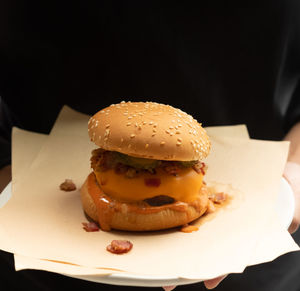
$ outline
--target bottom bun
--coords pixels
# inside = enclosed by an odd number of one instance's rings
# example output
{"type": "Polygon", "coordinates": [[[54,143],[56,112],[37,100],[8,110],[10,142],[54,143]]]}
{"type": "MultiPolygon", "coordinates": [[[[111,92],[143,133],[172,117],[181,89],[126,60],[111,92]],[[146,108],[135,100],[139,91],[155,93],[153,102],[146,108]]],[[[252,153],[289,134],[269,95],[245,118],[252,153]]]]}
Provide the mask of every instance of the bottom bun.
{"type": "Polygon", "coordinates": [[[86,214],[93,220],[99,223],[101,229],[109,231],[111,229],[131,231],[150,231],[166,229],[184,225],[200,217],[206,212],[208,205],[208,193],[205,186],[203,186],[197,199],[190,203],[182,202],[176,202],[160,206],[148,206],[145,202],[137,203],[127,203],[114,200],[107,195],[103,193],[96,180],[94,173],[91,173],[87,178],[81,189],[81,199],[83,208],[86,214]]]}

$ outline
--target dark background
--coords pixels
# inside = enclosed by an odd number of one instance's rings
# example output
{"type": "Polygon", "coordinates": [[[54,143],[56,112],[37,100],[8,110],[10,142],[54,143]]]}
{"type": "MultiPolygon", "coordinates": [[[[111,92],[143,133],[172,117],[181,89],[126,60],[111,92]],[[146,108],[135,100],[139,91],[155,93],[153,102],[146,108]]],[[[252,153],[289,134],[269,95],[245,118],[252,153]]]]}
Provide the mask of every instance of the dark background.
{"type": "MultiPolygon", "coordinates": [[[[110,104],[126,100],[157,101],[178,107],[192,115],[205,126],[216,125],[247,124],[252,138],[281,139],[285,133],[300,117],[300,88],[298,84],[300,68],[300,50],[299,1],[288,0],[234,1],[209,1],[196,5],[188,1],[175,2],[155,1],[60,1],[2,1],[0,3],[0,167],[10,162],[10,132],[13,125],[33,131],[48,133],[52,126],[62,106],[66,104],[79,111],[91,114],[110,104]]],[[[243,275],[230,275],[216,290],[230,290],[299,291],[300,263],[299,254],[288,254],[271,263],[248,268],[243,275]]],[[[62,290],[66,288],[96,290],[121,290],[121,287],[89,283],[55,274],[38,271],[14,272],[12,255],[0,251],[0,283],[8,290],[22,290],[27,287],[36,290],[62,290]]],[[[178,288],[178,290],[204,290],[202,283],[178,288]]],[[[135,290],[141,288],[123,287],[123,290],[135,290]]],[[[299,232],[294,236],[299,242],[299,232]]]]}
{"type": "Polygon", "coordinates": [[[256,1],[227,4],[222,1],[215,1],[197,6],[190,3],[172,3],[148,1],[81,1],[71,4],[42,1],[6,1],[2,2],[0,33],[0,94],[16,117],[18,125],[36,131],[48,132],[62,104],[68,104],[77,110],[92,114],[104,106],[124,100],[148,100],[171,104],[193,115],[206,126],[211,125],[246,123],[253,138],[280,139],[291,122],[282,123],[281,118],[287,113],[287,108],[280,112],[281,102],[275,102],[278,84],[282,82],[282,62],[286,61],[287,49],[290,56],[290,22],[296,7],[293,1],[256,1]]]}

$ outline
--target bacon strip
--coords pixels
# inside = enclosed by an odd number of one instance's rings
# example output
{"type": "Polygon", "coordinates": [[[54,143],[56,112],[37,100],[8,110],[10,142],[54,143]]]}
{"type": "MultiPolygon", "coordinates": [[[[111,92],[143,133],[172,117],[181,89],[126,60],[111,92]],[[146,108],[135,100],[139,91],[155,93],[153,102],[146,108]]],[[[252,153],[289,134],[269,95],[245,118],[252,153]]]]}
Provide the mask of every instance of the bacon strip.
{"type": "Polygon", "coordinates": [[[224,202],[227,198],[227,194],[223,192],[219,192],[215,193],[211,195],[210,195],[209,199],[213,202],[217,204],[220,204],[224,202]]]}
{"type": "Polygon", "coordinates": [[[203,162],[198,161],[197,163],[193,165],[193,169],[199,174],[202,173],[200,174],[205,175],[206,171],[207,171],[207,167],[205,163],[203,162]]]}
{"type": "Polygon", "coordinates": [[[72,180],[70,179],[65,179],[65,181],[61,184],[60,185],[60,189],[64,191],[72,191],[76,190],[76,186],[72,180]]]}
{"type": "Polygon", "coordinates": [[[145,181],[144,182],[146,186],[153,187],[159,187],[161,183],[161,180],[158,178],[147,178],[143,180],[145,181]]]}
{"type": "Polygon", "coordinates": [[[98,225],[94,222],[83,222],[82,225],[83,225],[83,229],[88,232],[92,232],[99,231],[99,229],[98,225]]]}
{"type": "Polygon", "coordinates": [[[122,240],[113,240],[107,247],[107,251],[108,251],[115,254],[123,254],[128,252],[132,249],[133,245],[130,241],[122,240]]]}

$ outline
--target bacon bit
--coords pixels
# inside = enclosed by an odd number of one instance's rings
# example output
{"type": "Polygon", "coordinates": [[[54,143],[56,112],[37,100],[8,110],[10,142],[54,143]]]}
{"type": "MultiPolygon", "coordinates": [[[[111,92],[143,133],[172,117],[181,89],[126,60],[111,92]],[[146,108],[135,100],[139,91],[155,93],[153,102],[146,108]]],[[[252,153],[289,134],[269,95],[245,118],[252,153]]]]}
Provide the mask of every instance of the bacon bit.
{"type": "Polygon", "coordinates": [[[171,175],[177,176],[178,175],[180,171],[180,166],[179,168],[178,164],[172,162],[168,162],[163,164],[163,168],[165,172],[171,175]]]}
{"type": "Polygon", "coordinates": [[[184,224],[180,230],[181,232],[190,233],[194,231],[198,231],[200,229],[196,226],[187,224],[185,226],[184,224]]]}
{"type": "Polygon", "coordinates": [[[99,229],[98,225],[94,222],[83,222],[82,225],[83,225],[83,229],[88,232],[92,232],[99,231],[99,229]]]}
{"type": "Polygon", "coordinates": [[[110,252],[114,254],[123,254],[128,252],[132,249],[133,245],[130,241],[122,240],[114,240],[109,244],[106,249],[110,252]]]}
{"type": "Polygon", "coordinates": [[[215,193],[211,195],[210,195],[209,199],[213,202],[217,204],[221,204],[222,203],[227,199],[227,194],[223,192],[217,192],[219,193],[215,193]]]}
{"type": "Polygon", "coordinates": [[[115,173],[118,174],[125,174],[127,172],[128,168],[127,166],[120,163],[118,163],[115,168],[115,173]]]}
{"type": "Polygon", "coordinates": [[[201,162],[197,162],[197,163],[193,165],[193,169],[199,174],[202,173],[200,174],[205,175],[206,171],[207,171],[207,167],[205,163],[201,162]]]}
{"type": "Polygon", "coordinates": [[[131,167],[129,167],[126,172],[125,176],[128,178],[134,178],[138,176],[138,172],[135,168],[131,167]]]}
{"type": "Polygon", "coordinates": [[[76,186],[72,180],[70,179],[65,179],[65,181],[60,185],[60,189],[64,191],[72,191],[76,190],[76,186]]]}
{"type": "Polygon", "coordinates": [[[161,180],[158,178],[145,178],[144,180],[144,184],[149,187],[159,187],[161,183],[161,180]]]}
{"type": "Polygon", "coordinates": [[[214,203],[210,200],[208,200],[208,206],[206,212],[207,213],[209,214],[215,212],[216,209],[214,203]]]}

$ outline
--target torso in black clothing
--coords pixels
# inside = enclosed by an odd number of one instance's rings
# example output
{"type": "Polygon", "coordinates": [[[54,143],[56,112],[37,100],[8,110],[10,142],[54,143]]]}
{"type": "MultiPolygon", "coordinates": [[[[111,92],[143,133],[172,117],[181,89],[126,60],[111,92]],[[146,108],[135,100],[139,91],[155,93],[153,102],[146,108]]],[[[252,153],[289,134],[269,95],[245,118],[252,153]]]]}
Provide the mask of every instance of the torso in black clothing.
{"type": "Polygon", "coordinates": [[[201,7],[174,3],[170,6],[165,3],[156,4],[147,1],[111,2],[103,1],[91,6],[85,3],[68,6],[28,2],[17,10],[13,4],[7,4],[6,11],[11,17],[7,21],[9,25],[1,45],[1,75],[0,88],[2,97],[14,113],[19,126],[36,131],[48,132],[52,125],[62,105],[67,104],[80,111],[91,114],[103,107],[124,100],[149,100],[170,104],[191,114],[206,126],[213,125],[247,123],[252,137],[277,139],[282,137],[283,132],[281,128],[279,116],[275,112],[273,99],[276,80],[282,56],[286,30],[286,5],[281,1],[263,1],[258,5],[253,4],[233,6],[223,4],[216,7],[212,4],[201,7]]]}
{"type": "MultiPolygon", "coordinates": [[[[244,1],[237,3],[227,1],[211,1],[200,7],[186,1],[167,3],[163,1],[97,1],[73,1],[71,6],[64,1],[51,1],[49,5],[44,1],[9,1],[0,2],[0,94],[7,107],[0,103],[0,146],[4,148],[0,152],[0,164],[9,163],[9,134],[11,125],[38,132],[49,132],[62,106],[67,104],[79,111],[90,114],[110,104],[126,100],[148,100],[170,104],[191,114],[205,126],[214,125],[246,123],[253,138],[280,139],[283,135],[283,116],[291,125],[300,114],[300,98],[294,100],[292,105],[284,107],[278,99],[278,92],[287,92],[285,84],[293,84],[293,76],[300,71],[299,50],[293,47],[294,54],[289,55],[290,35],[290,11],[297,11],[293,5],[298,1],[282,0],[244,1]]],[[[298,290],[300,269],[299,254],[292,253],[264,266],[251,267],[242,275],[230,275],[216,290],[256,290],[267,291],[298,290]]],[[[122,287],[96,284],[38,271],[14,272],[12,255],[0,251],[0,268],[4,282],[14,290],[21,289],[25,286],[42,290],[63,290],[66,286],[80,290],[118,290],[122,287]]],[[[177,290],[204,290],[203,285],[196,284],[191,286],[180,286],[177,290]]],[[[286,98],[286,94],[279,94],[281,98],[286,98]]],[[[123,287],[125,291],[133,287],[123,287]]]]}

